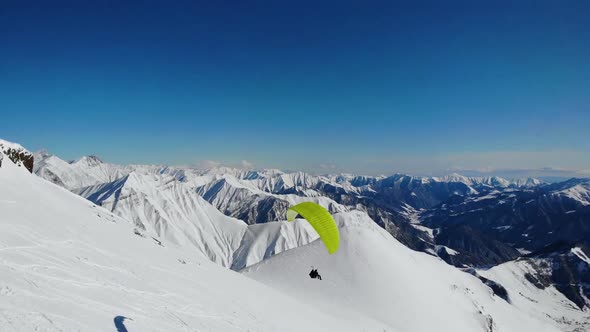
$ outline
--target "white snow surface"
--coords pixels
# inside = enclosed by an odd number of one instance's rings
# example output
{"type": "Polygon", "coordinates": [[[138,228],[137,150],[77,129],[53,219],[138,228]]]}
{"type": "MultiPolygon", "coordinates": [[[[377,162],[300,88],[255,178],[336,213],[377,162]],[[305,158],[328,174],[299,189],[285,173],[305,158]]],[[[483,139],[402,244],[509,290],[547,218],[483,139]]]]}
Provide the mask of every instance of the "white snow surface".
{"type": "Polygon", "coordinates": [[[122,315],[131,319],[123,321],[128,331],[341,331],[391,331],[391,329],[356,312],[354,323],[347,322],[320,310],[312,303],[304,303],[244,276],[173,246],[162,247],[152,240],[134,234],[133,227],[120,218],[76,195],[31,174],[9,162],[4,162],[0,171],[0,331],[116,331],[115,318],[122,315]]]}
{"type": "MultiPolygon", "coordinates": [[[[317,203],[323,206],[332,212],[341,212],[348,211],[348,208],[327,197],[321,196],[312,190],[307,190],[308,196],[300,196],[292,194],[275,194],[261,190],[250,180],[239,179],[231,175],[225,175],[220,179],[212,181],[196,188],[196,192],[207,199],[213,205],[219,210],[229,215],[235,214],[252,206],[266,202],[270,197],[283,202],[286,210],[286,206],[290,206],[309,201],[317,203]]],[[[190,183],[201,182],[193,179],[190,183]]],[[[286,211],[279,211],[284,213],[286,211]]]]}
{"type": "MultiPolygon", "coordinates": [[[[552,286],[542,289],[538,288],[529,282],[525,277],[528,272],[534,275],[537,271],[528,262],[518,260],[501,264],[490,269],[476,271],[481,275],[500,284],[506,288],[512,304],[514,307],[527,312],[538,319],[546,321],[559,328],[560,331],[573,332],[590,331],[590,310],[586,308],[583,312],[575,304],[568,299],[560,292],[552,286]]],[[[571,251],[578,255],[575,249],[580,249],[576,248],[571,251]]]]}
{"type": "Polygon", "coordinates": [[[278,253],[310,243],[319,237],[307,221],[299,219],[292,222],[274,222],[270,223],[249,225],[244,234],[240,246],[234,253],[232,265],[232,269],[239,270],[259,262],[278,253]]]}
{"type": "Polygon", "coordinates": [[[244,274],[303,301],[314,304],[316,308],[329,312],[351,325],[355,320],[354,311],[360,312],[399,331],[492,331],[524,331],[559,331],[558,327],[549,320],[537,318],[493,295],[491,290],[476,278],[458,270],[439,259],[407,248],[378,226],[362,212],[355,211],[335,215],[341,234],[340,249],[333,255],[328,254],[323,244],[318,240],[308,245],[289,250],[242,270],[244,274]],[[307,275],[312,266],[317,268],[323,280],[310,279],[307,275]]]}
{"type": "Polygon", "coordinates": [[[517,179],[512,182],[514,184],[518,187],[521,187],[528,188],[537,186],[543,183],[541,180],[534,178],[520,178],[522,179],[517,179]]]}
{"type": "MultiPolygon", "coordinates": [[[[330,256],[311,228],[305,221],[271,223],[248,226],[241,221],[224,215],[196,194],[195,188],[225,179],[229,196],[242,189],[245,196],[263,194],[287,200],[291,205],[311,198],[278,194],[287,189],[310,186],[319,181],[333,181],[329,176],[310,176],[304,173],[285,173],[274,170],[261,171],[221,168],[207,170],[141,165],[120,166],[105,163],[94,157],[85,157],[70,163],[43,153],[43,158],[35,161],[35,168],[52,171],[41,176],[87,197],[93,195],[107,208],[123,218],[30,174],[4,159],[0,175],[0,331],[63,330],[99,331],[114,330],[113,319],[117,316],[131,317],[124,322],[130,331],[301,331],[496,331],[548,331],[567,330],[567,324],[558,320],[572,304],[560,292],[534,294],[544,305],[509,304],[496,296],[479,280],[448,265],[438,258],[412,251],[398,242],[361,211],[348,212],[344,206],[335,205],[342,238],[340,251],[330,256]],[[325,280],[312,280],[307,275],[311,265],[318,268],[325,280]],[[247,276],[270,286],[265,286],[218,265],[242,270],[247,276]]],[[[510,293],[533,286],[514,272],[496,268],[480,273],[503,280],[510,293]]],[[[324,196],[311,199],[327,207],[336,202],[324,196]]],[[[562,316],[580,325],[585,321],[575,314],[562,316]]],[[[504,184],[502,180],[489,178],[487,183],[504,184]]],[[[338,184],[349,189],[350,183],[338,184]]]]}
{"type": "Polygon", "coordinates": [[[34,154],[34,167],[33,172],[39,176],[59,185],[71,190],[97,184],[110,182],[120,178],[126,175],[133,170],[133,166],[123,166],[104,163],[95,157],[83,157],[74,162],[70,163],[59,158],[44,151],[41,151],[34,154]]]}
{"type": "Polygon", "coordinates": [[[589,181],[582,183],[564,190],[558,191],[553,194],[565,196],[574,200],[580,203],[581,205],[586,206],[590,205],[590,179],[589,181]]]}
{"type": "Polygon", "coordinates": [[[524,178],[509,180],[497,176],[481,177],[468,177],[455,173],[454,173],[441,177],[433,177],[432,180],[440,182],[458,182],[463,183],[470,186],[477,185],[483,185],[495,187],[501,187],[506,188],[510,186],[514,186],[520,188],[527,188],[537,186],[543,182],[539,180],[534,178],[524,178]]]}
{"type": "Polygon", "coordinates": [[[150,234],[155,234],[167,243],[186,248],[195,249],[206,257],[219,264],[226,267],[231,266],[233,253],[240,245],[240,240],[247,226],[242,221],[226,216],[212,206],[187,186],[173,177],[154,174],[144,174],[132,172],[123,178],[110,183],[78,189],[73,192],[87,198],[96,195],[102,207],[130,221],[142,231],[146,231],[150,234]]]}
{"type": "Polygon", "coordinates": [[[19,151],[30,152],[27,150],[21,145],[17,143],[12,142],[1,139],[0,140],[0,150],[4,151],[10,149],[16,150],[19,151]]]}
{"type": "MultiPolygon", "coordinates": [[[[248,225],[242,221],[225,215],[199,195],[189,183],[179,181],[173,176],[164,174],[144,173],[133,171],[126,176],[113,182],[79,189],[72,192],[94,201],[99,202],[101,206],[131,222],[143,233],[152,234],[160,239],[163,243],[173,245],[194,251],[225,267],[245,267],[281,251],[305,244],[316,238],[313,231],[303,223],[284,223],[279,226],[269,223],[261,225],[248,225]]],[[[305,199],[294,195],[278,195],[292,205],[305,199]]],[[[234,194],[219,195],[225,198],[228,204],[239,204],[234,194]]],[[[331,200],[323,197],[313,199],[328,207],[331,200]]],[[[247,196],[252,192],[244,189],[247,196]]],[[[238,182],[237,187],[241,188],[238,182]]]]}

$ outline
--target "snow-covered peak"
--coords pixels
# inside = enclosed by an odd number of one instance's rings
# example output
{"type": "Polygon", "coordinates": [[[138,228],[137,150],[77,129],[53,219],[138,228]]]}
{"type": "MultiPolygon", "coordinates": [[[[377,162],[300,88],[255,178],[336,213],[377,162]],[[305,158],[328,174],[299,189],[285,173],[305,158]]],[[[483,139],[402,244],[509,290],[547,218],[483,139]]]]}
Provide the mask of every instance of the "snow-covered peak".
{"type": "Polygon", "coordinates": [[[472,185],[473,183],[470,178],[467,177],[457,173],[454,173],[450,174],[440,178],[435,178],[442,182],[460,182],[468,185],[472,185]]]}
{"type": "Polygon", "coordinates": [[[521,188],[526,188],[535,187],[540,185],[544,182],[534,178],[526,178],[516,179],[511,181],[498,176],[478,177],[468,177],[457,173],[453,173],[442,177],[434,177],[437,181],[444,182],[458,182],[473,186],[481,185],[493,187],[504,188],[511,186],[521,188]]]}
{"type": "Polygon", "coordinates": [[[42,149],[32,154],[34,155],[35,171],[39,166],[37,165],[40,165],[46,159],[53,157],[53,154],[44,149],[42,149]]]}
{"type": "Polygon", "coordinates": [[[270,177],[280,175],[285,173],[281,170],[277,169],[265,169],[261,171],[258,172],[264,175],[266,177],[270,177]]]}
{"type": "Polygon", "coordinates": [[[513,183],[516,187],[523,188],[529,188],[536,187],[544,183],[540,180],[535,178],[520,178],[522,179],[517,179],[512,181],[512,185],[513,183]]]}
{"type": "MultiPolygon", "coordinates": [[[[303,190],[298,194],[278,194],[260,189],[258,185],[262,185],[282,191],[284,183],[280,178],[248,180],[239,179],[232,175],[226,175],[218,179],[213,179],[209,182],[197,187],[196,192],[226,215],[243,220],[249,224],[262,223],[284,219],[287,207],[306,201],[313,201],[323,206],[332,212],[338,212],[347,211],[348,209],[329,198],[319,195],[316,191],[309,189],[303,190]]],[[[196,179],[188,182],[195,183],[196,179]]]]}
{"type": "Polygon", "coordinates": [[[121,178],[133,171],[137,171],[145,173],[156,173],[161,172],[174,174],[175,170],[168,169],[161,166],[153,165],[119,165],[103,162],[99,157],[93,156],[85,156],[73,162],[67,162],[54,155],[47,153],[39,154],[39,158],[35,160],[34,173],[43,178],[68,189],[72,190],[89,186],[111,182],[121,178]]]}
{"type": "Polygon", "coordinates": [[[201,197],[187,184],[177,180],[174,176],[132,171],[125,176],[112,182],[96,185],[74,190],[78,194],[133,223],[137,228],[157,235],[166,244],[174,245],[200,254],[223,266],[229,267],[232,263],[233,253],[240,245],[241,238],[247,227],[245,223],[237,219],[226,216],[201,197]]]}
{"type": "Polygon", "coordinates": [[[101,164],[103,164],[103,162],[99,157],[94,155],[89,155],[91,156],[84,156],[73,162],[73,164],[80,165],[78,166],[92,167],[97,166],[101,164]]]}
{"type": "Polygon", "coordinates": [[[511,183],[507,180],[503,178],[496,176],[489,176],[487,177],[469,177],[470,181],[474,184],[485,185],[493,187],[508,187],[511,183]]]}
{"type": "Polygon", "coordinates": [[[303,172],[285,173],[279,172],[281,173],[266,173],[267,176],[251,180],[252,185],[266,192],[273,193],[280,193],[292,189],[306,189],[311,188],[318,183],[320,177],[314,176],[303,172]]]}
{"type": "MultiPolygon", "coordinates": [[[[326,331],[332,329],[340,331],[359,331],[332,316],[317,309],[311,304],[301,302],[237,273],[227,270],[186,249],[160,243],[157,238],[98,206],[42,179],[28,174],[9,160],[0,170],[0,271],[0,331],[240,331],[326,331]]],[[[372,331],[383,331],[387,327],[367,318],[359,318],[359,325],[372,331]]],[[[203,234],[203,238],[196,238],[197,243],[208,239],[209,234],[203,234]]]]}
{"type": "Polygon", "coordinates": [[[0,148],[4,151],[10,149],[16,150],[18,151],[22,151],[30,153],[28,150],[27,150],[21,145],[17,143],[12,142],[1,139],[0,140],[0,148]]]}
{"type": "Polygon", "coordinates": [[[553,193],[555,195],[564,196],[574,200],[580,203],[581,205],[586,206],[590,205],[590,179],[586,179],[586,181],[581,182],[571,187],[560,190],[553,193]]]}

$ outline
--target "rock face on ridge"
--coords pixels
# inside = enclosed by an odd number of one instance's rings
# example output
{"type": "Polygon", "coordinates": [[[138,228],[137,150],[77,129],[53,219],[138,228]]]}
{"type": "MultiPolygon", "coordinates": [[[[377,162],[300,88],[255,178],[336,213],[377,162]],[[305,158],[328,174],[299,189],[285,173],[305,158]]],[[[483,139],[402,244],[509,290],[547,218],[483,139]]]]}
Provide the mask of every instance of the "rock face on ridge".
{"type": "MultiPolygon", "coordinates": [[[[20,167],[25,167],[31,174],[33,170],[34,160],[33,154],[20,145],[15,143],[13,143],[0,139],[0,151],[4,153],[7,157],[20,167]]],[[[0,168],[2,165],[2,160],[0,157],[0,168]]]]}

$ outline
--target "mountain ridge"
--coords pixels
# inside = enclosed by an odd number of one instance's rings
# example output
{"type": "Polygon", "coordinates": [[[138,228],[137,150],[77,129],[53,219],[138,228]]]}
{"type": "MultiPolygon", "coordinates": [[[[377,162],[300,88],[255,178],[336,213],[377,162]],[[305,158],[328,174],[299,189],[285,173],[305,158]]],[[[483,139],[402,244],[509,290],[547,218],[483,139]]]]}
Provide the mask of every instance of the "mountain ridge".
{"type": "MultiPolygon", "coordinates": [[[[161,166],[133,165],[121,166],[100,162],[95,158],[80,159],[77,176],[70,184],[109,180],[110,175],[122,175],[116,179],[69,190],[91,201],[83,200],[94,209],[106,208],[107,214],[97,213],[103,218],[112,212],[133,231],[132,237],[142,238],[157,247],[169,248],[195,259],[205,259],[225,268],[244,272],[282,260],[289,261],[292,256],[308,257],[309,250],[317,251],[317,235],[304,220],[291,223],[281,222],[285,207],[303,201],[314,200],[332,211],[337,220],[363,220],[358,226],[360,232],[373,231],[397,245],[383,244],[380,251],[361,245],[353,261],[370,262],[373,256],[392,262],[404,257],[419,255],[429,268],[442,269],[463,280],[463,269],[477,270],[469,283],[479,289],[478,302],[458,316],[468,314],[475,305],[475,320],[464,318],[484,331],[509,329],[519,323],[502,309],[494,313],[483,309],[497,304],[480,305],[496,294],[503,295],[492,302],[513,300],[523,315],[559,330],[572,330],[589,323],[583,317],[590,307],[585,286],[590,270],[578,267],[590,264],[585,247],[574,247],[564,251],[560,247],[548,248],[545,256],[526,257],[533,247],[554,239],[553,235],[539,236],[545,228],[531,229],[526,233],[538,242],[523,247],[518,243],[512,244],[509,240],[517,237],[525,244],[528,239],[517,226],[523,222],[516,219],[508,224],[501,218],[479,221],[471,217],[486,211],[485,216],[512,215],[512,207],[528,208],[532,211],[551,211],[555,217],[586,218],[585,195],[571,195],[570,188],[586,187],[586,180],[574,180],[558,184],[540,184],[535,187],[514,187],[496,179],[471,184],[397,174],[392,176],[371,178],[351,175],[334,175],[312,176],[298,172],[291,174],[275,170],[263,171],[228,169],[211,169],[207,170],[161,166]],[[255,211],[259,199],[285,203],[273,206],[254,223],[230,216],[237,211],[255,211]],[[566,305],[574,311],[559,318],[566,305]],[[509,271],[516,271],[516,279],[507,278],[509,271]],[[364,251],[369,255],[361,259],[356,256],[364,251]],[[237,205],[235,210],[217,207],[237,205]],[[505,238],[497,236],[506,232],[513,234],[505,238]],[[475,241],[457,241],[462,236],[475,241]],[[536,305],[542,299],[548,306],[536,305]]],[[[251,277],[299,301],[304,300],[281,285],[281,279],[268,279],[274,272],[262,275],[258,274],[251,277]]],[[[356,308],[358,312],[374,324],[397,328],[409,327],[391,321],[383,315],[356,308]]],[[[43,178],[52,167],[65,165],[55,161],[42,165],[49,154],[45,152],[35,173],[43,178]]],[[[371,308],[380,307],[378,292],[371,291],[373,299],[367,303],[371,308]]],[[[585,223],[573,223],[572,234],[583,234],[585,223]]],[[[370,269],[383,265],[376,260],[368,268],[363,263],[354,269],[370,269]]],[[[70,165],[54,172],[63,176],[69,174],[71,164],[64,163],[70,165]]],[[[328,261],[322,261],[321,271],[331,274],[328,261]]],[[[379,268],[385,279],[390,279],[385,265],[379,268]]],[[[353,279],[344,279],[342,286],[353,283],[353,279]]],[[[345,235],[345,242],[357,243],[345,235]]],[[[337,273],[347,274],[341,265],[337,273]]],[[[380,240],[368,241],[379,247],[380,240]]],[[[421,329],[426,327],[416,323],[414,327],[421,329]]],[[[294,265],[309,264],[298,260],[294,265]]],[[[355,284],[355,288],[362,289],[362,284],[355,284]]]]}

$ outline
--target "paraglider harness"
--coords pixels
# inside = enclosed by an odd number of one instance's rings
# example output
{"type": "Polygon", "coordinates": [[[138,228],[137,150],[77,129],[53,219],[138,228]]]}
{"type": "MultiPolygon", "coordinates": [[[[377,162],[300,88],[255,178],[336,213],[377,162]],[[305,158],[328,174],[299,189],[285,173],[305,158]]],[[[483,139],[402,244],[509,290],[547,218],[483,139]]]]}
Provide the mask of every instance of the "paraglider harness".
{"type": "Polygon", "coordinates": [[[312,269],[310,273],[309,274],[310,277],[315,279],[316,278],[320,280],[322,280],[321,276],[317,271],[317,269],[314,269],[312,266],[312,269]]]}

